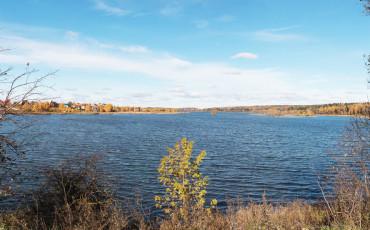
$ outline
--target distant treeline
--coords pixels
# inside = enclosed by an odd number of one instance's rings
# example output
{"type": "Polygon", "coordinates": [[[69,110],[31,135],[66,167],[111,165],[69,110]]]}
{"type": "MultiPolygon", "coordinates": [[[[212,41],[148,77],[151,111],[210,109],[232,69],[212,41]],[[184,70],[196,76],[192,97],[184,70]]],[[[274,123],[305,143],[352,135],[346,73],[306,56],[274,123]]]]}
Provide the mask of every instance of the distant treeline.
{"type": "Polygon", "coordinates": [[[365,103],[339,103],[316,105],[279,105],[257,106],[250,106],[228,107],[223,107],[209,108],[204,110],[212,113],[223,112],[244,112],[265,114],[278,116],[285,115],[311,116],[316,115],[337,115],[364,116],[370,114],[370,103],[369,102],[365,103]]]}
{"type": "Polygon", "coordinates": [[[58,103],[53,101],[41,102],[23,101],[18,107],[19,110],[25,113],[111,113],[118,112],[137,113],[172,113],[177,112],[177,109],[172,108],[152,107],[145,107],[123,106],[115,106],[111,104],[106,104],[98,103],[100,104],[80,103],[69,102],[67,103],[58,103]]]}
{"type": "Polygon", "coordinates": [[[319,115],[339,115],[360,116],[368,115],[370,112],[370,103],[339,103],[316,105],[277,105],[255,106],[218,107],[202,109],[192,108],[175,108],[153,107],[116,106],[111,104],[104,104],[76,103],[72,102],[64,103],[59,103],[52,101],[37,102],[25,101],[18,105],[18,110],[27,113],[115,113],[113,112],[122,113],[166,113],[189,112],[210,112],[214,114],[218,112],[243,112],[264,114],[277,116],[288,115],[308,116],[319,115]]]}

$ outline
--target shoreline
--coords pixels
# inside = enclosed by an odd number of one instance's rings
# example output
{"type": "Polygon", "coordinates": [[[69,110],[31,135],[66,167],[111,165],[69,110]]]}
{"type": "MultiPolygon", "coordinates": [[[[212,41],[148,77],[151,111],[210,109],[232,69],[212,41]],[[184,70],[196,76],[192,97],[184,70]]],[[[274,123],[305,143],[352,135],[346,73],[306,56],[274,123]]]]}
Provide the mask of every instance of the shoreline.
{"type": "MultiPolygon", "coordinates": [[[[191,112],[34,112],[22,113],[25,115],[117,115],[121,114],[134,115],[173,115],[180,114],[197,112],[204,113],[211,113],[207,111],[193,111],[191,112]]],[[[354,117],[362,118],[363,116],[356,115],[332,114],[314,114],[310,115],[296,114],[273,114],[261,112],[249,112],[224,111],[216,113],[242,113],[259,116],[282,117],[326,117],[324,116],[331,117],[354,117]]]]}
{"type": "Polygon", "coordinates": [[[26,115],[105,115],[124,114],[135,114],[139,115],[144,114],[155,114],[162,115],[179,114],[184,112],[31,112],[29,113],[23,113],[26,115]]]}
{"type": "Polygon", "coordinates": [[[332,114],[314,114],[310,115],[296,114],[272,114],[266,113],[260,112],[262,113],[254,112],[247,112],[245,113],[256,115],[268,116],[275,117],[326,117],[324,116],[333,117],[361,117],[363,116],[354,115],[332,114]]]}

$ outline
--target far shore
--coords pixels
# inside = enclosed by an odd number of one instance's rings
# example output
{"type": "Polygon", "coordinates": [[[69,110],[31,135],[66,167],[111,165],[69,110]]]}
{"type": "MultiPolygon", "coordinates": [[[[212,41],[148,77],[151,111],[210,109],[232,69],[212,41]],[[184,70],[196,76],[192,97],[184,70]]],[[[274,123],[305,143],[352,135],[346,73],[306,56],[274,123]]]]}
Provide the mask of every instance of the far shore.
{"type": "Polygon", "coordinates": [[[245,112],[247,113],[255,115],[267,116],[276,117],[320,117],[324,116],[339,117],[362,117],[357,115],[353,115],[335,114],[293,114],[295,113],[289,114],[276,114],[260,112],[261,113],[255,112],[245,112]]]}
{"type": "Polygon", "coordinates": [[[209,112],[214,115],[220,112],[242,112],[252,114],[257,114],[269,116],[284,117],[290,116],[299,117],[330,116],[334,116],[359,117],[368,116],[370,106],[369,102],[320,104],[316,105],[271,105],[249,106],[219,107],[207,108],[185,107],[172,108],[168,107],[149,107],[115,106],[111,104],[88,104],[68,102],[67,104],[50,101],[44,102],[27,102],[23,103],[15,109],[15,112],[34,115],[46,115],[57,114],[64,115],[68,114],[89,115],[96,115],[131,114],[135,115],[140,114],[159,114],[170,115],[182,113],[199,112],[209,112]]]}
{"type": "Polygon", "coordinates": [[[182,112],[30,112],[24,114],[31,115],[104,115],[123,114],[160,114],[164,115],[177,114],[184,113],[182,112]]]}
{"type": "MultiPolygon", "coordinates": [[[[113,115],[118,114],[139,115],[151,114],[164,115],[173,115],[178,114],[189,113],[191,112],[180,111],[182,112],[34,112],[24,113],[27,115],[113,115]]],[[[263,112],[242,112],[240,113],[245,113],[247,114],[265,116],[278,117],[320,117],[324,116],[343,117],[361,117],[363,116],[336,114],[292,114],[275,114],[263,112]]],[[[223,111],[221,112],[216,112],[219,113],[236,113],[233,111],[223,111]]],[[[208,113],[207,111],[191,111],[194,112],[203,112],[208,113]]]]}

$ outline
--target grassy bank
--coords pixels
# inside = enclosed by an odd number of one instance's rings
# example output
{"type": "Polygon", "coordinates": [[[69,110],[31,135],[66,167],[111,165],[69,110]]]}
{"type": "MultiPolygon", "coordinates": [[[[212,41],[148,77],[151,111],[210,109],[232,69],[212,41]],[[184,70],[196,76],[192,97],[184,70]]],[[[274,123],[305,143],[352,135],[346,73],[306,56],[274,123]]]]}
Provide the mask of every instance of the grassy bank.
{"type": "Polygon", "coordinates": [[[308,204],[303,201],[295,201],[282,205],[272,205],[263,197],[262,203],[244,203],[240,201],[229,201],[227,211],[221,211],[217,209],[200,208],[190,207],[190,211],[186,218],[178,211],[169,216],[165,215],[160,217],[148,218],[148,213],[143,213],[139,204],[124,207],[121,203],[117,201],[104,183],[103,179],[96,172],[95,159],[88,159],[84,161],[78,161],[74,159],[65,163],[58,168],[48,170],[45,175],[47,179],[45,183],[33,193],[32,198],[27,202],[23,203],[19,209],[9,212],[1,212],[0,217],[0,229],[111,229],[161,229],[166,230],[179,229],[264,229],[370,229],[368,200],[357,199],[359,190],[342,191],[336,194],[335,199],[328,201],[329,207],[325,204],[308,204]]]}

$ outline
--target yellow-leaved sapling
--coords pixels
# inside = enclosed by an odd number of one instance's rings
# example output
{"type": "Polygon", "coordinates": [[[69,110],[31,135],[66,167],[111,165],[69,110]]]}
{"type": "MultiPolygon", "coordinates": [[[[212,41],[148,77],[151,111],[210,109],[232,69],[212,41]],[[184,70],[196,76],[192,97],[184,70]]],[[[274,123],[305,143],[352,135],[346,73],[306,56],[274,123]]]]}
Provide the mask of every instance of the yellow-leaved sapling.
{"type": "MultiPolygon", "coordinates": [[[[200,173],[200,167],[202,162],[206,155],[204,150],[199,153],[196,157],[192,157],[193,149],[193,142],[189,141],[185,138],[175,144],[173,148],[168,148],[168,154],[162,158],[158,169],[160,182],[165,188],[165,193],[161,196],[155,196],[156,206],[157,208],[161,208],[165,214],[185,220],[187,220],[192,213],[205,210],[204,206],[205,204],[206,188],[208,184],[208,178],[200,173]]],[[[217,205],[217,200],[213,198],[209,206],[214,209],[217,205]]],[[[206,209],[209,211],[212,209],[206,209]]]]}

